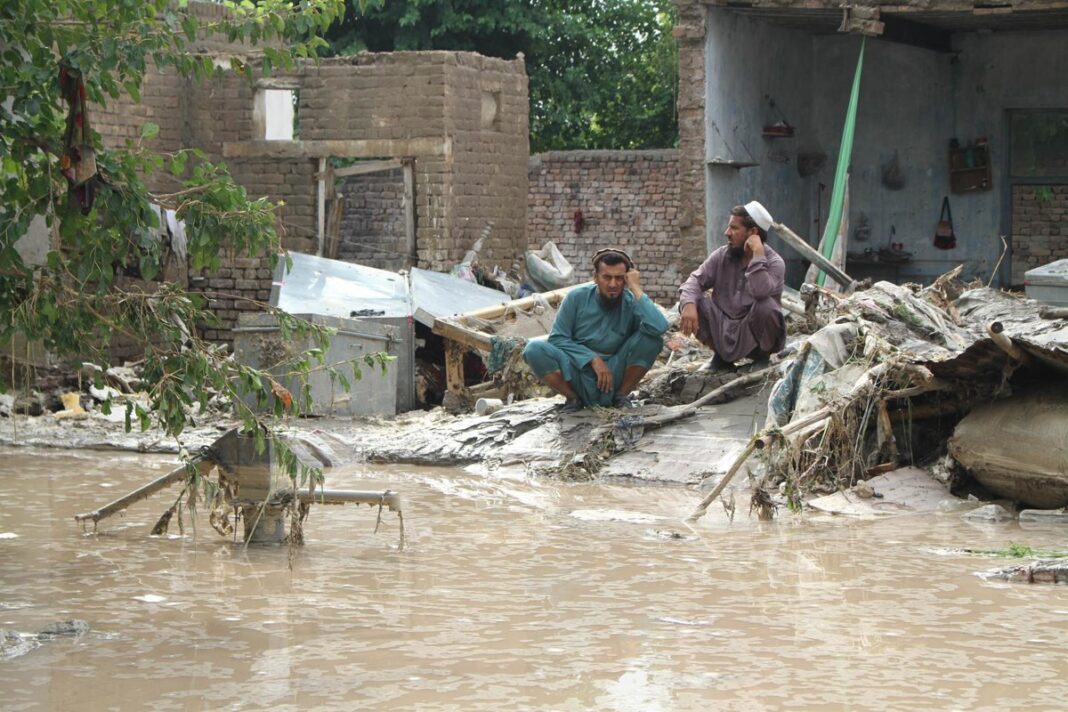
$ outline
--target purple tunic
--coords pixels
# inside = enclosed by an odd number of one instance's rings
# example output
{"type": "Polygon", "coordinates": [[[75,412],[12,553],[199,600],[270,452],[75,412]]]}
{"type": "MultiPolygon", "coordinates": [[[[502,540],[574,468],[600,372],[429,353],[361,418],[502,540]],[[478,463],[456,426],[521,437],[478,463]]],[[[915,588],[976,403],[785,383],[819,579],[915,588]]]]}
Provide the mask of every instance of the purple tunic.
{"type": "Polygon", "coordinates": [[[746,268],[742,259],[731,259],[726,245],[716,249],[696,271],[680,287],[680,308],[691,303],[697,304],[699,318],[698,339],[711,348],[725,361],[732,362],[747,356],[758,347],[769,354],[779,352],[785,344],[785,325],[781,308],[781,297],[784,287],[785,265],[783,259],[769,246],[764,244],[764,257],[754,257],[746,268]],[[712,292],[710,298],[703,293],[710,288],[712,292]]]}

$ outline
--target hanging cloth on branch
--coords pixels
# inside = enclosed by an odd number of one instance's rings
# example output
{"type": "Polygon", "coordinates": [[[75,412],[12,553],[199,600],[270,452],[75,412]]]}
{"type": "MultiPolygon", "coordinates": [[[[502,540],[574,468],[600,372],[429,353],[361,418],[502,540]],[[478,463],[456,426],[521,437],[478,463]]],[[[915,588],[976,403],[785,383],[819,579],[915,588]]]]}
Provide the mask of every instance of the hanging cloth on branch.
{"type": "MultiPolygon", "coordinates": [[[[865,40],[863,36],[859,52],[846,116],[843,129],[827,221],[820,243],[819,251],[831,261],[836,253],[845,254],[845,249],[836,250],[837,236],[844,233],[841,228],[848,183],[848,175],[855,133],[855,127],[865,47],[865,40]]],[[[824,286],[827,275],[820,270],[816,281],[820,286],[824,286]]]]}
{"type": "Polygon", "coordinates": [[[69,105],[66,130],[63,147],[64,153],[61,159],[61,168],[68,181],[69,187],[69,200],[72,206],[87,215],[92,207],[95,195],[97,169],[91,129],[89,123],[86,91],[81,71],[73,68],[64,62],[60,64],[59,83],[62,94],[69,105]]]}

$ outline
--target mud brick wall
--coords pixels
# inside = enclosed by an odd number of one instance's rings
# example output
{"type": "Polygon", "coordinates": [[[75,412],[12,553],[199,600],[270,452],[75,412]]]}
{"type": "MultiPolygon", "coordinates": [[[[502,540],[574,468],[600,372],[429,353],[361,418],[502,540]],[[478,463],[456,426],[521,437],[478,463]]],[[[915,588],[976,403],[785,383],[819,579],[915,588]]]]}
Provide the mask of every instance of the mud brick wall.
{"type": "Polygon", "coordinates": [[[553,240],[573,266],[579,279],[588,279],[593,252],[605,246],[620,246],[631,255],[641,273],[644,288],[654,300],[664,306],[674,304],[679,283],[699,264],[680,255],[678,240],[680,228],[679,152],[675,150],[653,151],[595,151],[549,152],[531,157],[529,164],[528,240],[532,249],[540,248],[546,241],[553,240]],[[575,230],[575,211],[581,211],[584,224],[581,233],[575,230]]]}
{"type": "Polygon", "coordinates": [[[495,226],[482,251],[483,263],[507,265],[525,249],[525,219],[528,142],[527,80],[522,59],[501,60],[463,52],[401,52],[377,54],[370,53],[324,61],[317,67],[308,67],[301,80],[299,109],[302,141],[362,140],[368,147],[381,146],[379,152],[362,158],[414,158],[414,203],[418,267],[444,271],[460,259],[490,220],[495,226]]]}
{"type": "Polygon", "coordinates": [[[1024,275],[1027,270],[1061,259],[1068,258],[1068,185],[1037,186],[1033,185],[1014,185],[1012,191],[1013,213],[1012,240],[1012,285],[1024,284],[1024,275]]]}
{"type": "Polygon", "coordinates": [[[251,258],[231,256],[223,260],[223,266],[217,271],[205,276],[199,283],[199,289],[208,294],[208,304],[221,322],[217,325],[206,325],[203,330],[203,338],[214,341],[232,341],[234,327],[241,312],[259,312],[269,299],[273,271],[268,257],[251,258]]]}
{"type": "Polygon", "coordinates": [[[445,64],[445,111],[446,131],[452,146],[451,165],[448,165],[446,231],[434,240],[418,240],[420,261],[442,271],[459,261],[490,222],[494,225],[482,248],[480,260],[484,266],[498,265],[506,269],[527,249],[526,212],[528,188],[528,85],[522,59],[505,61],[468,53],[450,53],[445,64]]]}
{"type": "Polygon", "coordinates": [[[337,259],[395,271],[409,267],[411,262],[407,249],[406,221],[404,207],[404,178],[402,168],[346,177],[338,192],[343,195],[343,209],[337,259]]]}

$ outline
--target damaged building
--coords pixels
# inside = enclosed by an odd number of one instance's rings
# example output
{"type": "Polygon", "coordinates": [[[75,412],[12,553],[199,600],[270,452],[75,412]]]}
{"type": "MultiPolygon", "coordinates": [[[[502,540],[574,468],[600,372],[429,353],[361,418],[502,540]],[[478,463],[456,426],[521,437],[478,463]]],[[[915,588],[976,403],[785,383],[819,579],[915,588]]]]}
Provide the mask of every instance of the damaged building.
{"type": "MultiPolygon", "coordinates": [[[[848,195],[848,257],[846,267],[851,276],[925,283],[961,263],[966,277],[978,277],[1004,287],[1023,285],[1027,270],[1068,256],[1068,74],[1068,7],[1051,0],[894,2],[813,2],[681,0],[675,34],[679,42],[679,213],[690,218],[680,229],[684,251],[697,252],[718,243],[728,208],[757,197],[780,221],[815,243],[824,229],[853,79],[863,43],[864,48],[848,195]],[[947,197],[955,240],[934,240],[947,197]]],[[[790,283],[799,284],[804,266],[793,250],[784,249],[790,283]]]]}
{"type": "MultiPolygon", "coordinates": [[[[528,143],[528,92],[523,57],[505,61],[467,52],[395,52],[298,62],[293,71],[276,70],[253,83],[229,69],[232,58],[250,61],[249,48],[213,38],[199,40],[189,49],[211,55],[223,76],[198,82],[168,70],[148,69],[139,100],[126,96],[94,111],[93,123],[107,147],[142,136],[142,126],[150,121],[161,128],[149,146],[160,153],[198,147],[211,162],[223,162],[251,199],[266,198],[283,204],[278,214],[283,247],[294,252],[329,257],[393,271],[413,267],[448,271],[484,232],[482,262],[507,268],[525,249],[528,143]]],[[[220,270],[192,275],[180,265],[166,276],[219,295],[211,304],[221,323],[204,333],[209,340],[230,341],[239,315],[269,300],[273,276],[268,257],[224,259],[220,270]]],[[[41,221],[19,247],[25,255],[44,257],[49,239],[41,221]]],[[[190,10],[206,22],[226,11],[219,5],[190,2],[190,10]]],[[[152,189],[167,189],[169,176],[154,175],[152,189]]]]}

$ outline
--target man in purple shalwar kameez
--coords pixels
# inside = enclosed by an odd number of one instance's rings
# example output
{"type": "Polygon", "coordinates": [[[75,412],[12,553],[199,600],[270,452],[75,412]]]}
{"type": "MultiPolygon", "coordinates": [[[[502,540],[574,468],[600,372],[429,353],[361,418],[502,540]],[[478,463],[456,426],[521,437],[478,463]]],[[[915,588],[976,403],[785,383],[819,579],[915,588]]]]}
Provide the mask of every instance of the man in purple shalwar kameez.
{"type": "Polygon", "coordinates": [[[710,365],[713,370],[732,368],[735,361],[748,357],[761,364],[784,347],[786,331],[781,304],[785,271],[784,260],[766,242],[770,216],[758,202],[732,208],[726,232],[727,244],[715,250],[706,260],[680,287],[680,331],[688,336],[693,334],[716,353],[710,365]],[[766,225],[758,224],[747,208],[756,214],[766,225]]]}

